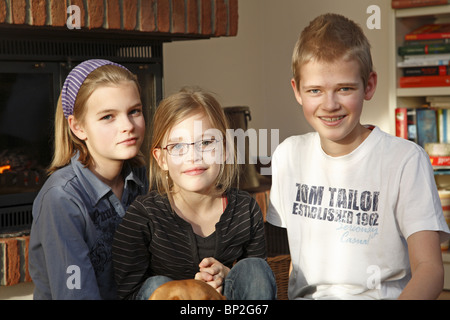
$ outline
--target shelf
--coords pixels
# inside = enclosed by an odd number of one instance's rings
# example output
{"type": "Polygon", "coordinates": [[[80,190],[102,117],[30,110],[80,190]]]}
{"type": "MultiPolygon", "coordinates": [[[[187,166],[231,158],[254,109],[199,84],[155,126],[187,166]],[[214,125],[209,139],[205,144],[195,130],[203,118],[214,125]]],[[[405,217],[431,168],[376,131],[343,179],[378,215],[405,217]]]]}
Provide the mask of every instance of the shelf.
{"type": "MultiPolygon", "coordinates": [[[[450,22],[450,4],[445,5],[409,8],[392,10],[390,25],[394,33],[390,35],[390,51],[392,55],[390,58],[389,65],[391,70],[390,79],[390,107],[391,114],[394,114],[395,108],[400,107],[416,108],[424,104],[427,96],[450,96],[450,86],[446,87],[429,87],[407,88],[397,88],[401,74],[400,69],[396,66],[400,59],[397,53],[398,47],[403,45],[405,35],[417,28],[425,24],[438,23],[446,23],[450,22]]],[[[434,178],[438,186],[450,189],[450,174],[449,170],[436,170],[434,178]]],[[[444,288],[450,291],[450,250],[442,252],[445,275],[444,282],[444,288]]]]}
{"type": "Polygon", "coordinates": [[[450,14],[450,6],[448,5],[439,5],[441,6],[420,7],[408,8],[395,10],[395,17],[398,18],[405,18],[422,16],[426,16],[430,15],[431,16],[435,15],[450,14]]]}

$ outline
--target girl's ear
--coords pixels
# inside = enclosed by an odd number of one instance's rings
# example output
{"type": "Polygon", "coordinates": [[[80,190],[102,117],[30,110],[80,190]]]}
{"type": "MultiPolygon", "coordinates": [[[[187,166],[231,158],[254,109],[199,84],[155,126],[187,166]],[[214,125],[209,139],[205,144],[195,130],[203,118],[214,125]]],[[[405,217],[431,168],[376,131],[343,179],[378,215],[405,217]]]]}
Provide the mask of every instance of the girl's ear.
{"type": "Polygon", "coordinates": [[[152,152],[152,156],[154,157],[158,164],[161,169],[165,171],[168,171],[168,168],[166,160],[162,153],[162,149],[160,148],[154,148],[152,152]]]}
{"type": "Polygon", "coordinates": [[[86,133],[83,128],[73,115],[70,115],[68,118],[68,123],[71,130],[79,139],[83,141],[88,139],[86,133]]]}

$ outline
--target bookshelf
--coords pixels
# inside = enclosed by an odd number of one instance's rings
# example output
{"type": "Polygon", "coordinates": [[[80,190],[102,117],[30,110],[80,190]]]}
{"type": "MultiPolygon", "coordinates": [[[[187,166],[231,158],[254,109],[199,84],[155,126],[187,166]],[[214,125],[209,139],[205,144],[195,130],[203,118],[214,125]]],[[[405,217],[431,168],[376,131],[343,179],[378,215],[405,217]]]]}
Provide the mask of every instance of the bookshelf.
{"type": "Polygon", "coordinates": [[[403,59],[397,53],[398,47],[403,44],[405,35],[411,31],[425,24],[438,23],[450,23],[450,5],[410,8],[392,10],[391,17],[390,29],[395,30],[391,35],[391,55],[390,70],[393,70],[390,81],[391,85],[390,109],[390,114],[394,114],[396,106],[418,107],[425,102],[425,96],[431,96],[450,95],[450,87],[405,88],[399,88],[398,84],[401,76],[401,69],[397,67],[397,63],[403,59]]]}
{"type": "MultiPolygon", "coordinates": [[[[390,33],[389,45],[390,55],[389,68],[391,71],[389,82],[389,113],[392,117],[393,131],[395,135],[395,110],[397,107],[410,108],[418,108],[425,104],[427,96],[450,96],[450,86],[442,87],[404,88],[399,88],[399,82],[402,75],[402,70],[396,65],[403,60],[398,54],[398,48],[403,45],[405,35],[410,32],[426,24],[441,23],[450,23],[450,4],[437,6],[407,8],[403,9],[392,9],[390,15],[389,28],[394,31],[390,33]]],[[[443,257],[445,272],[445,279],[444,288],[450,291],[450,251],[443,251],[443,257]]],[[[436,175],[436,184],[441,185],[450,186],[450,175],[436,175]]]]}

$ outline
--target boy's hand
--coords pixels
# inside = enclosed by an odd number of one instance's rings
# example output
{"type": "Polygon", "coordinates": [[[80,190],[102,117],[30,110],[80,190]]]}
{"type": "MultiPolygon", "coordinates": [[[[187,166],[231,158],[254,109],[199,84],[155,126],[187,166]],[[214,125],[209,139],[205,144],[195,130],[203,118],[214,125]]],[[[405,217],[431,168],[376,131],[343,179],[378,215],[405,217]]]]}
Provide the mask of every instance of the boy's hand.
{"type": "Polygon", "coordinates": [[[204,281],[210,285],[220,293],[222,293],[223,285],[225,279],[230,269],[215,259],[211,257],[202,260],[199,265],[200,271],[195,275],[195,279],[198,280],[204,281]]]}

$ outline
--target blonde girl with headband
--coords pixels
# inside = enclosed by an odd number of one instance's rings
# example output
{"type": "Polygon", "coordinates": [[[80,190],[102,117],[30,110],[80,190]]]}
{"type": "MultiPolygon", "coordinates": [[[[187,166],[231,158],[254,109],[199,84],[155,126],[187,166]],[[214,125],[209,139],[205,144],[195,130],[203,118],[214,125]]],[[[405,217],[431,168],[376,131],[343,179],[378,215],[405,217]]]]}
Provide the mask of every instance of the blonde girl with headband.
{"type": "Polygon", "coordinates": [[[196,89],[185,89],[162,101],[157,109],[152,127],[151,192],[147,195],[137,198],[130,207],[115,234],[113,245],[113,258],[119,299],[148,299],[156,288],[168,281],[193,278],[206,282],[229,299],[274,299],[276,295],[276,285],[272,271],[265,260],[266,256],[264,226],[261,210],[255,200],[246,192],[231,187],[236,175],[236,165],[233,149],[226,138],[228,126],[223,110],[212,94],[196,89]]]}
{"type": "Polygon", "coordinates": [[[57,107],[55,117],[55,151],[53,161],[49,168],[50,175],[33,203],[33,219],[29,248],[29,271],[35,286],[34,299],[116,299],[116,291],[113,277],[111,245],[114,232],[132,201],[139,195],[145,194],[148,190],[148,181],[140,148],[145,134],[145,123],[137,78],[127,68],[107,60],[88,60],[75,67],[66,78],[57,107]]]}

